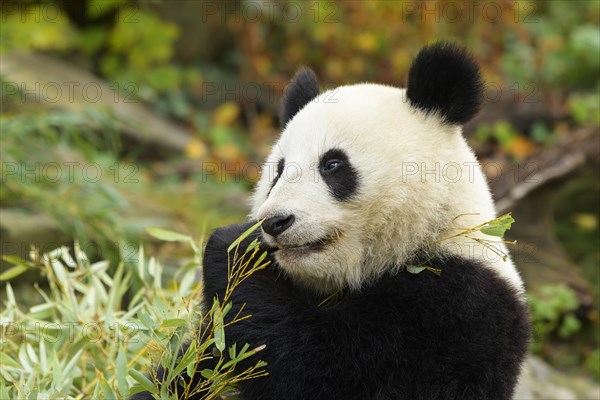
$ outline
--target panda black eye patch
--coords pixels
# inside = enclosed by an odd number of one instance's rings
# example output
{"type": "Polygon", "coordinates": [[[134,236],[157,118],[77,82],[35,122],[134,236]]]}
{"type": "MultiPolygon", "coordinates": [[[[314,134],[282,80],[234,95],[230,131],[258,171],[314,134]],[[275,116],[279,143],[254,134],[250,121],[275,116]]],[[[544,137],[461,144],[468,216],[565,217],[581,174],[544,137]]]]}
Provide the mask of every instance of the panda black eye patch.
{"type": "Polygon", "coordinates": [[[268,196],[273,188],[276,184],[280,178],[283,172],[285,163],[285,160],[286,159],[282,158],[278,161],[277,168],[277,173],[272,183],[267,196],[268,196]]]}
{"type": "Polygon", "coordinates": [[[322,171],[324,173],[331,173],[338,169],[343,165],[343,161],[336,159],[329,159],[324,165],[322,171]]]}
{"type": "Polygon", "coordinates": [[[321,176],[327,185],[330,192],[336,200],[343,201],[351,199],[357,191],[358,187],[358,174],[356,170],[351,164],[347,155],[342,149],[333,148],[324,153],[321,157],[319,163],[319,171],[321,176]]]}

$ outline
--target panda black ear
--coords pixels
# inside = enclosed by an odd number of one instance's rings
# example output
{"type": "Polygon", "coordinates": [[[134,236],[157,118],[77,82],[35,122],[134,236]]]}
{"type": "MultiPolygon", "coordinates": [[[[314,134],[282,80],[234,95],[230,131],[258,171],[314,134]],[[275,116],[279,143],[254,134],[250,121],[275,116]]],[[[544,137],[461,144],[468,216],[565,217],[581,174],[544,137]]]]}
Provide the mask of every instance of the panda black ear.
{"type": "Polygon", "coordinates": [[[281,124],[283,127],[308,103],[318,96],[320,91],[318,79],[315,74],[310,68],[302,67],[296,73],[291,81],[284,90],[283,98],[280,117],[281,124]]]}
{"type": "Polygon", "coordinates": [[[463,124],[469,121],[478,111],[482,102],[483,86],[478,65],[465,49],[454,44],[445,42],[439,42],[422,49],[415,58],[410,68],[408,81],[407,96],[411,105],[428,113],[438,112],[447,123],[454,124],[463,124]]]}

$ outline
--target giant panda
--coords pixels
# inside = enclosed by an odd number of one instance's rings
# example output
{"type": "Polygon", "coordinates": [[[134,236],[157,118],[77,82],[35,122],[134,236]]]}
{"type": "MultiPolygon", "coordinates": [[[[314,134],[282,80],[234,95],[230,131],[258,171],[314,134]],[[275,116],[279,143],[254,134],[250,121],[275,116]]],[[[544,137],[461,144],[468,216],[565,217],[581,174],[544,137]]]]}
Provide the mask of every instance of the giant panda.
{"type": "MultiPolygon", "coordinates": [[[[209,308],[215,296],[222,298],[227,284],[228,246],[258,220],[262,227],[244,240],[242,247],[257,237],[268,254],[269,266],[251,276],[233,292],[233,307],[250,316],[226,328],[227,342],[267,346],[257,357],[267,362],[268,376],[238,383],[244,400],[352,400],[511,399],[527,349],[530,332],[523,283],[512,261],[497,256],[473,240],[460,236],[444,240],[465,229],[496,218],[494,203],[478,161],[462,134],[462,126],[477,113],[482,97],[482,84],[478,66],[463,48],[449,43],[438,43],[422,48],[410,66],[407,89],[370,83],[349,85],[322,92],[313,71],[301,68],[284,91],[281,118],[284,129],[272,149],[254,193],[250,222],[217,229],[206,244],[203,268],[205,308],[209,308]],[[442,272],[409,273],[410,266],[425,264],[442,272]],[[333,293],[341,294],[324,306],[324,298],[333,293]]],[[[148,394],[138,394],[136,398],[150,398],[148,394]]]]}

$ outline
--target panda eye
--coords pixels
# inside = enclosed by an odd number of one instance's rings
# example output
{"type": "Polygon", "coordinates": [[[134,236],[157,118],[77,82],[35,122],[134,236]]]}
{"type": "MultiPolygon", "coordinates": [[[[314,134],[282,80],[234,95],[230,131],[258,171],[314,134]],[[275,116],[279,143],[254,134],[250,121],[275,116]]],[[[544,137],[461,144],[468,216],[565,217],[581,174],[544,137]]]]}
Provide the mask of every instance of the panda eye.
{"type": "Polygon", "coordinates": [[[324,172],[329,173],[334,171],[340,168],[343,163],[341,160],[337,159],[331,159],[327,161],[326,161],[324,165],[321,167],[321,171],[324,172]]]}

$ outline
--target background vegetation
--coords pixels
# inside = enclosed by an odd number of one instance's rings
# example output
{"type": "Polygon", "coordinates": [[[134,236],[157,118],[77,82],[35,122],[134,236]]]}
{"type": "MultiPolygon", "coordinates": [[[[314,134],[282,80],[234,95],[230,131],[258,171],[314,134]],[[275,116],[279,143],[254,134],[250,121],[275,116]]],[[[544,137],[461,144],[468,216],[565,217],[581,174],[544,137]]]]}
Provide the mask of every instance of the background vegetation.
{"type": "MultiPolygon", "coordinates": [[[[142,309],[149,325],[177,319],[189,321],[189,315],[176,313],[197,289],[189,271],[197,254],[177,241],[160,241],[146,232],[149,227],[163,227],[192,236],[201,247],[203,235],[215,227],[244,220],[249,192],[258,177],[257,168],[278,133],[278,102],[285,84],[300,65],[311,65],[325,87],[364,81],[404,85],[411,59],[422,46],[442,38],[467,45],[481,64],[487,85],[485,109],[464,129],[483,164],[518,172],[506,180],[491,180],[496,200],[510,199],[510,190],[528,181],[519,174],[532,166],[537,190],[508,203],[517,221],[510,234],[521,243],[513,252],[527,282],[536,337],[531,350],[561,370],[600,381],[600,329],[599,304],[600,254],[598,150],[600,115],[600,4],[595,1],[483,1],[479,2],[369,1],[323,2],[275,1],[271,6],[255,1],[115,1],[41,1],[1,3],[0,78],[2,99],[0,221],[3,262],[0,267],[0,291],[2,323],[106,320],[107,327],[121,318],[143,325],[142,309]],[[41,255],[66,246],[73,252],[75,240],[89,260],[66,275],[75,282],[70,305],[57,309],[62,300],[51,298],[55,279],[28,263],[31,248],[41,255]],[[169,266],[144,292],[142,270],[141,242],[147,252],[169,266]],[[186,275],[175,272],[187,264],[186,275]]],[[[0,397],[5,398],[15,379],[32,390],[21,397],[81,396],[100,392],[121,398],[137,382],[134,375],[119,382],[123,359],[128,367],[148,364],[149,356],[139,356],[140,347],[108,342],[104,354],[90,352],[90,343],[42,349],[49,344],[26,335],[15,341],[4,329],[0,339],[0,397]],[[61,365],[58,373],[44,367],[50,358],[61,365]]]]}

